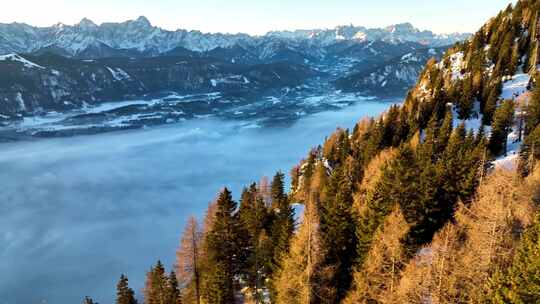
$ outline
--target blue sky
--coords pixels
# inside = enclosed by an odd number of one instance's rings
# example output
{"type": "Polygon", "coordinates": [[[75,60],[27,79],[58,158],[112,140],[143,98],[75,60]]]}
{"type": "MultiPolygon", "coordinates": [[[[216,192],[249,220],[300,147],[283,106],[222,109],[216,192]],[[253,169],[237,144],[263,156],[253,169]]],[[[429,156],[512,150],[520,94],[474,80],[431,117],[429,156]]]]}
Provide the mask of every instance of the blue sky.
{"type": "Polygon", "coordinates": [[[252,34],[262,34],[270,30],[309,28],[327,28],[345,24],[364,25],[370,27],[379,27],[402,22],[410,22],[422,29],[430,29],[438,33],[474,31],[488,19],[514,0],[349,0],[15,0],[3,5],[0,15],[0,22],[24,22],[40,26],[47,26],[59,22],[67,24],[74,24],[84,17],[88,17],[98,23],[109,21],[121,21],[135,18],[140,15],[148,17],[153,24],[168,29],[196,29],[206,32],[246,32],[252,34]]]}

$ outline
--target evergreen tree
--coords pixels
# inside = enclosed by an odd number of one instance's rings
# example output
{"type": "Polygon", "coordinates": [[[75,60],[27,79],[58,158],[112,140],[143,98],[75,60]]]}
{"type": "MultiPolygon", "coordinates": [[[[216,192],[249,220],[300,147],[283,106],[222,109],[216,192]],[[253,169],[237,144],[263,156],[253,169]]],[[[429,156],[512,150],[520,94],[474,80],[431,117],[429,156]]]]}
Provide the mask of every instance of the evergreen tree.
{"type": "Polygon", "coordinates": [[[357,260],[359,265],[362,265],[371,245],[375,233],[380,226],[396,205],[401,203],[404,209],[413,209],[412,203],[417,201],[418,189],[419,168],[417,166],[415,154],[410,146],[404,144],[400,149],[395,159],[388,165],[382,168],[382,175],[372,191],[368,192],[366,196],[366,209],[360,214],[356,228],[356,233],[358,242],[357,249],[357,260]]]}
{"type": "Polygon", "coordinates": [[[99,304],[96,302],[94,302],[92,298],[87,296],[83,299],[83,300],[82,304],[99,304]]]}
{"type": "Polygon", "coordinates": [[[472,78],[468,77],[462,81],[462,86],[459,92],[460,95],[459,102],[457,105],[458,118],[464,120],[469,119],[471,116],[474,103],[474,100],[472,84],[472,78]]]}
{"type": "MultiPolygon", "coordinates": [[[[294,220],[294,211],[284,190],[284,173],[279,172],[274,176],[271,187],[273,208],[274,214],[272,224],[270,228],[270,235],[272,243],[272,250],[270,264],[270,269],[272,273],[278,270],[281,264],[281,260],[287,255],[292,237],[294,233],[294,229],[295,225],[294,220]]],[[[276,291],[272,285],[271,290],[271,297],[275,299],[276,291]]]]}
{"type": "Polygon", "coordinates": [[[491,289],[495,291],[489,302],[505,304],[540,303],[540,223],[537,219],[533,225],[529,227],[520,241],[518,249],[512,264],[507,272],[500,272],[495,275],[493,282],[494,288],[491,289]]]}
{"type": "Polygon", "coordinates": [[[122,274],[119,281],[117,285],[117,293],[116,304],[136,304],[137,302],[134,295],[134,291],[128,286],[128,277],[122,274]]]}
{"type": "Polygon", "coordinates": [[[519,170],[522,176],[526,176],[530,174],[534,168],[537,161],[540,160],[540,123],[533,131],[526,136],[520,151],[520,155],[519,170]]]}
{"type": "Polygon", "coordinates": [[[321,203],[320,220],[320,227],[321,243],[326,253],[322,263],[323,267],[327,267],[334,270],[323,279],[329,285],[323,290],[331,290],[332,294],[321,295],[326,301],[337,303],[344,298],[352,280],[352,268],[356,259],[356,247],[355,222],[351,210],[353,200],[352,197],[352,184],[348,175],[342,166],[335,170],[325,190],[324,196],[326,201],[321,203]]]}
{"type": "Polygon", "coordinates": [[[165,294],[166,304],[182,304],[182,299],[179,288],[177,279],[175,271],[171,271],[171,272],[167,278],[166,289],[165,294]]]}
{"type": "Polygon", "coordinates": [[[271,229],[274,246],[274,257],[275,261],[274,265],[277,265],[277,260],[279,260],[280,256],[288,252],[289,243],[294,231],[294,210],[291,205],[287,196],[284,191],[284,174],[278,172],[274,177],[272,184],[272,201],[274,206],[275,216],[273,224],[271,229]]]}
{"type": "Polygon", "coordinates": [[[241,230],[239,238],[241,243],[241,249],[239,253],[241,260],[240,270],[246,287],[250,287],[251,296],[257,303],[261,301],[262,297],[261,291],[264,283],[270,272],[270,261],[271,257],[270,244],[271,243],[266,234],[266,227],[270,218],[263,200],[258,194],[256,185],[253,183],[249,189],[245,189],[242,195],[239,211],[240,230],[241,230]]]}
{"type": "Polygon", "coordinates": [[[540,123],[540,79],[536,79],[536,86],[533,90],[526,109],[526,118],[525,135],[527,135],[535,129],[540,123]]]}
{"type": "Polygon", "coordinates": [[[215,216],[215,221],[212,228],[208,233],[206,241],[208,260],[208,270],[205,276],[205,284],[204,297],[208,303],[223,304],[227,304],[234,303],[235,287],[235,277],[238,273],[238,263],[237,259],[238,247],[238,222],[236,214],[236,202],[233,201],[231,193],[226,187],[220,194],[217,203],[217,208],[215,216]]]}
{"type": "Polygon", "coordinates": [[[493,86],[488,87],[486,101],[482,109],[483,117],[483,125],[491,125],[495,111],[496,111],[499,100],[499,97],[501,93],[500,90],[501,84],[502,86],[500,79],[496,82],[498,83],[493,86]]]}
{"type": "Polygon", "coordinates": [[[166,276],[164,267],[160,260],[147,274],[146,285],[144,291],[145,296],[144,299],[144,304],[166,304],[167,277],[166,276]]]}
{"type": "Polygon", "coordinates": [[[507,152],[507,138],[509,133],[511,132],[514,118],[514,105],[513,101],[509,100],[502,103],[500,107],[496,110],[493,121],[492,126],[492,130],[488,146],[493,155],[500,155],[507,152]]]}

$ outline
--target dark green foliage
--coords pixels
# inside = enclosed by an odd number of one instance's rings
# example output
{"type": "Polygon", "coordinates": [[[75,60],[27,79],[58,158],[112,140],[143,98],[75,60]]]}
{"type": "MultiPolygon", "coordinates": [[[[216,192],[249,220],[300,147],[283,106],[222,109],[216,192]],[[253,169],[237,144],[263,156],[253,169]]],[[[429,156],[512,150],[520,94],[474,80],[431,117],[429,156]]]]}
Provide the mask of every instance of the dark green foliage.
{"type": "MultiPolygon", "coordinates": [[[[145,295],[144,304],[180,304],[181,300],[180,293],[175,273],[171,271],[170,275],[166,275],[165,269],[162,263],[159,260],[156,265],[147,273],[146,285],[144,291],[145,295]]],[[[127,287],[127,277],[125,283],[127,287]]],[[[129,294],[129,290],[124,292],[129,294]]],[[[129,295],[125,298],[128,299],[129,295]]]]}
{"type": "Polygon", "coordinates": [[[474,94],[472,86],[472,80],[470,77],[463,80],[462,83],[460,93],[460,97],[458,101],[457,107],[458,117],[460,119],[469,119],[472,114],[472,110],[474,103],[474,94]]]}
{"type": "Polygon", "coordinates": [[[231,193],[226,187],[220,194],[217,203],[217,209],[213,225],[206,238],[208,261],[208,270],[205,274],[204,280],[205,286],[202,294],[208,303],[225,304],[234,302],[235,286],[235,276],[238,272],[238,254],[239,250],[238,241],[238,219],[236,213],[237,204],[233,201],[231,193]]]}
{"type": "Polygon", "coordinates": [[[326,300],[337,304],[345,295],[349,288],[352,280],[352,270],[356,257],[356,247],[355,222],[351,210],[353,200],[352,197],[352,184],[343,167],[340,167],[334,171],[328,183],[323,195],[325,201],[320,204],[320,232],[322,244],[326,254],[323,260],[323,265],[331,268],[332,272],[328,276],[322,279],[328,281],[326,290],[332,290],[332,293],[323,296],[326,300]]]}
{"type": "Polygon", "coordinates": [[[249,189],[244,189],[241,199],[239,211],[240,230],[239,237],[241,249],[239,253],[240,261],[240,273],[247,286],[254,290],[256,298],[260,300],[263,296],[258,292],[270,274],[271,269],[270,260],[272,252],[271,241],[268,239],[266,230],[270,219],[270,215],[261,196],[259,195],[256,184],[252,184],[249,189]]]}
{"type": "Polygon", "coordinates": [[[493,85],[488,88],[487,93],[486,100],[482,108],[483,112],[483,125],[491,125],[495,111],[497,107],[499,101],[499,97],[501,93],[501,88],[502,84],[500,80],[493,85]]]}
{"type": "Polygon", "coordinates": [[[503,269],[494,276],[492,283],[494,286],[495,293],[489,297],[487,302],[496,303],[513,303],[517,304],[536,303],[540,303],[540,223],[537,218],[535,223],[527,229],[522,238],[512,264],[508,270],[503,269]]]}
{"type": "Polygon", "coordinates": [[[274,215],[271,227],[271,232],[273,247],[272,262],[273,268],[278,267],[281,257],[289,251],[289,246],[290,240],[294,232],[295,223],[294,222],[294,211],[284,190],[284,173],[278,172],[274,177],[271,186],[271,192],[274,215]]]}
{"type": "Polygon", "coordinates": [[[368,194],[366,201],[367,208],[365,212],[361,214],[358,222],[356,231],[358,240],[357,251],[358,263],[362,264],[370,247],[374,233],[383,222],[385,217],[391,212],[394,207],[400,200],[401,196],[416,195],[417,185],[414,184],[417,179],[417,173],[410,169],[415,166],[415,157],[411,147],[403,146],[400,150],[396,159],[383,169],[382,177],[375,187],[374,191],[368,194]]]}
{"type": "Polygon", "coordinates": [[[181,304],[182,300],[179,288],[177,279],[175,271],[171,271],[167,279],[166,292],[165,290],[166,296],[165,295],[166,300],[166,304],[181,304]]]}
{"type": "Polygon", "coordinates": [[[136,304],[137,300],[135,299],[134,292],[128,285],[128,280],[127,276],[123,275],[121,275],[120,279],[117,285],[117,293],[116,304],[136,304]]]}
{"type": "MultiPolygon", "coordinates": [[[[285,177],[283,173],[279,172],[274,177],[271,186],[271,194],[273,209],[273,216],[270,228],[271,247],[264,250],[269,256],[268,262],[269,276],[278,270],[280,266],[282,258],[289,252],[289,247],[291,239],[293,236],[295,227],[294,216],[294,211],[284,189],[284,181],[285,177]]],[[[270,290],[271,297],[273,300],[277,292],[271,283],[270,290]]]]}
{"type": "Polygon", "coordinates": [[[514,105],[513,101],[504,101],[496,111],[493,120],[491,134],[488,146],[490,151],[494,155],[500,155],[506,153],[507,145],[507,140],[508,134],[512,131],[512,127],[514,118],[514,105]]]}
{"type": "Polygon", "coordinates": [[[532,170],[537,161],[540,160],[540,123],[531,133],[526,136],[521,148],[520,157],[519,170],[522,176],[527,176],[532,170]]]}
{"type": "Polygon", "coordinates": [[[533,90],[528,104],[526,108],[526,118],[525,135],[527,135],[535,129],[540,123],[540,87],[538,84],[540,84],[540,79],[536,79],[535,83],[537,84],[535,88],[533,90]]]}

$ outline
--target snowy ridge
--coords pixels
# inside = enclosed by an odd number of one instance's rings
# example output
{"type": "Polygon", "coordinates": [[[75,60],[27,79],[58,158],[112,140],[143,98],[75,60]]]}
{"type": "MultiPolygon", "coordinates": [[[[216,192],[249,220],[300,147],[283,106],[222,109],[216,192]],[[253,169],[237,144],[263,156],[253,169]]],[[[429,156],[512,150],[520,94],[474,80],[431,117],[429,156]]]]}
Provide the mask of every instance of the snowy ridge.
{"type": "Polygon", "coordinates": [[[0,40],[0,54],[15,53],[28,53],[37,51],[44,48],[58,48],[73,56],[89,51],[98,53],[112,50],[134,50],[155,55],[164,53],[180,47],[193,51],[202,52],[211,50],[219,47],[226,48],[236,45],[255,47],[275,39],[297,43],[305,42],[322,47],[345,41],[358,42],[380,40],[391,43],[414,42],[425,45],[438,46],[449,45],[467,38],[470,34],[460,34],[438,35],[430,31],[420,31],[408,23],[395,25],[380,29],[370,29],[359,26],[340,26],[333,29],[325,29],[270,32],[262,36],[252,36],[245,34],[209,34],[196,31],[179,30],[169,31],[153,26],[147,18],[139,17],[138,19],[117,23],[105,23],[98,25],[85,18],[79,23],[72,26],[59,23],[50,27],[35,27],[25,24],[0,24],[0,37],[5,38],[0,40]]]}

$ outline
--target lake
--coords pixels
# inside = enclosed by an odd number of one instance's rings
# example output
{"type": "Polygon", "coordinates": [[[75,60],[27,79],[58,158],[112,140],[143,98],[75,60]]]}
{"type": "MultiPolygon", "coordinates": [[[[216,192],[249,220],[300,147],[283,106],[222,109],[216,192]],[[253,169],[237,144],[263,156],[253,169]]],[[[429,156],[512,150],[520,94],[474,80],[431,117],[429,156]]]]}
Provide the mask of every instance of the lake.
{"type": "Polygon", "coordinates": [[[186,219],[191,215],[203,216],[208,204],[223,186],[229,187],[237,199],[242,187],[265,176],[271,177],[278,169],[286,173],[338,126],[352,128],[359,119],[368,115],[378,115],[397,100],[367,100],[342,109],[305,116],[289,127],[257,127],[249,122],[221,120],[209,117],[186,121],[181,123],[144,129],[75,137],[42,139],[0,144],[0,274],[0,303],[42,303],[65,304],[80,303],[85,295],[103,304],[114,302],[115,286],[121,273],[128,275],[132,286],[140,296],[147,270],[159,259],[170,269],[174,262],[175,254],[186,219]]]}

